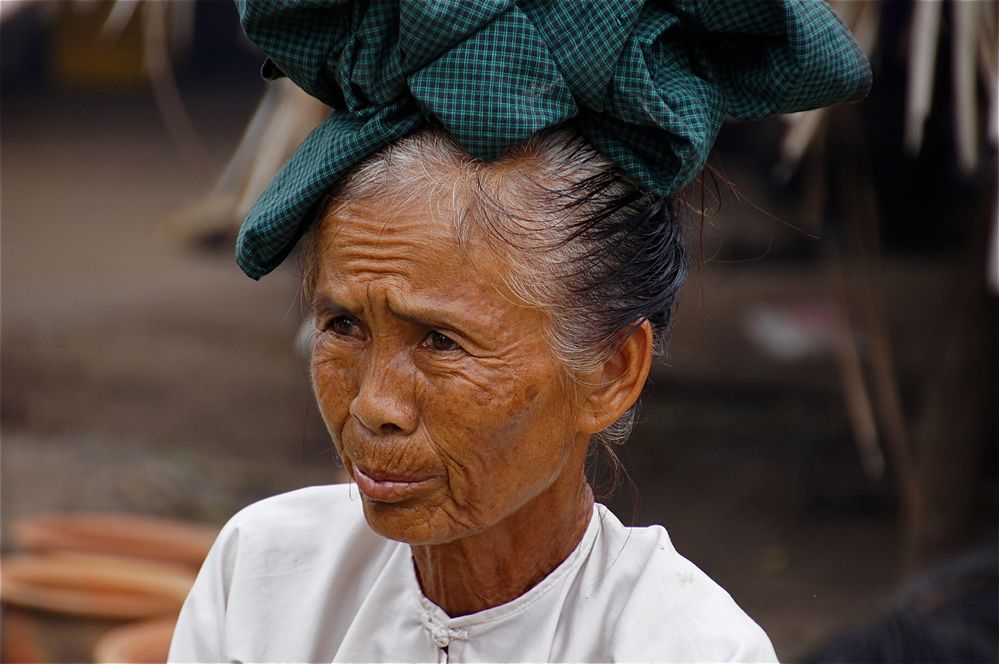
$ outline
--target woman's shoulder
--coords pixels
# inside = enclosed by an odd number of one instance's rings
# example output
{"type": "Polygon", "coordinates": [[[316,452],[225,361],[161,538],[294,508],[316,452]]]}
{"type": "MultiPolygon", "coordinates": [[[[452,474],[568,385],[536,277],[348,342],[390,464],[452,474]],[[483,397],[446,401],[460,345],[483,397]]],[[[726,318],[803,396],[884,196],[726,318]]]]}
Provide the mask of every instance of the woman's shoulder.
{"type": "Polygon", "coordinates": [[[223,528],[214,547],[223,550],[228,564],[238,576],[253,576],[260,572],[269,575],[308,567],[314,562],[336,560],[339,551],[365,551],[386,545],[388,541],[372,532],[365,522],[362,505],[356,489],[346,484],[309,487],[270,497],[247,506],[234,515],[223,528]]]}
{"type": "Polygon", "coordinates": [[[306,488],[264,499],[241,510],[224,526],[209,553],[180,614],[171,649],[171,661],[303,661],[324,660],[326,651],[333,652],[351,622],[351,617],[399,544],[378,536],[366,524],[357,490],[345,484],[306,488]]]}
{"type": "Polygon", "coordinates": [[[320,536],[331,529],[353,529],[364,524],[362,504],[355,488],[346,484],[336,484],[302,488],[262,499],[243,508],[232,516],[221,532],[238,532],[241,536],[266,535],[270,539],[274,535],[282,533],[310,536],[320,536]]]}
{"type": "Polygon", "coordinates": [[[231,518],[225,527],[230,528],[238,527],[271,528],[293,527],[315,521],[353,522],[363,519],[361,502],[356,490],[349,484],[332,484],[307,487],[264,498],[241,509],[231,518]]]}
{"type": "Polygon", "coordinates": [[[608,614],[614,617],[613,636],[615,656],[625,659],[646,659],[660,654],[674,658],[719,661],[776,661],[776,657],[765,633],[721,586],[677,551],[665,529],[660,526],[631,528],[625,526],[608,510],[601,507],[601,532],[590,560],[603,575],[602,589],[615,609],[608,614]]]}

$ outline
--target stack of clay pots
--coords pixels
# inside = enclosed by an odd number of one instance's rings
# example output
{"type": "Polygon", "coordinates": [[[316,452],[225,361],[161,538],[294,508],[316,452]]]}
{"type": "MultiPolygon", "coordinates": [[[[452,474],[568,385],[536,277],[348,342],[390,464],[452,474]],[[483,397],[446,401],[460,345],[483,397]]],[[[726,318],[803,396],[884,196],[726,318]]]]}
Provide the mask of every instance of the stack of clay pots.
{"type": "Polygon", "coordinates": [[[0,566],[0,596],[5,604],[4,657],[7,661],[44,661],[52,655],[46,644],[46,624],[51,635],[53,620],[44,616],[71,616],[103,627],[92,651],[96,662],[164,662],[176,616],[215,535],[215,528],[178,521],[134,516],[99,514],[52,514],[21,519],[9,527],[19,552],[4,557],[0,566]]]}

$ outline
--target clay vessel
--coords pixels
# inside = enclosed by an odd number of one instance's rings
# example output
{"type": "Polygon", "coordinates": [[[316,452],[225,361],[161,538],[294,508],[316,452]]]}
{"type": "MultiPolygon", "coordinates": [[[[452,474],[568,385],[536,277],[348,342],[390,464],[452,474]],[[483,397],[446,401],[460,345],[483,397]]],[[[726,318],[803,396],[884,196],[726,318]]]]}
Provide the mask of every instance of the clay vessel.
{"type": "Polygon", "coordinates": [[[20,548],[31,550],[63,550],[123,555],[170,561],[196,566],[200,565],[218,532],[218,528],[176,520],[141,516],[110,514],[44,514],[21,518],[11,524],[11,536],[20,548]]]}
{"type": "Polygon", "coordinates": [[[166,662],[176,618],[172,617],[131,623],[113,629],[98,640],[94,647],[93,654],[94,663],[102,664],[118,663],[139,664],[166,662]]]}
{"type": "Polygon", "coordinates": [[[189,567],[172,563],[137,560],[125,557],[75,553],[48,553],[44,554],[21,554],[5,557],[0,564],[0,597],[5,602],[25,607],[84,617],[119,619],[137,619],[178,613],[196,575],[189,567]]]}

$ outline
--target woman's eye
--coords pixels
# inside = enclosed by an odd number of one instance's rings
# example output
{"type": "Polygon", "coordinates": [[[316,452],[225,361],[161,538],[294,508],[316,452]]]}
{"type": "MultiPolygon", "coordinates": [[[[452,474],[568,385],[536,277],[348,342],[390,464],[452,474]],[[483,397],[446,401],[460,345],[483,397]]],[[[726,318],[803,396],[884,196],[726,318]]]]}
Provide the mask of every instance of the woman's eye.
{"type": "Polygon", "coordinates": [[[461,348],[457,343],[447,336],[439,332],[433,331],[428,335],[427,340],[428,345],[433,349],[437,351],[451,351],[458,350],[461,348]]]}
{"type": "Polygon", "coordinates": [[[337,316],[328,323],[327,329],[332,331],[336,334],[342,336],[351,336],[355,335],[358,328],[356,320],[347,316],[337,316]]]}

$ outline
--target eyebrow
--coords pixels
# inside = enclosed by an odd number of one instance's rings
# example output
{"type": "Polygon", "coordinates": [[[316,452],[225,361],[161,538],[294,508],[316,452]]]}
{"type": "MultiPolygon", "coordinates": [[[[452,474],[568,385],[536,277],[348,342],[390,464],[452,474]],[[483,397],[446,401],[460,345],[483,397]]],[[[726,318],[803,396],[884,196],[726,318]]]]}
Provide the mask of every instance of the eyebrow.
{"type": "Polygon", "coordinates": [[[311,303],[312,311],[317,315],[321,313],[327,314],[340,313],[353,313],[349,308],[341,304],[329,296],[317,294],[313,296],[311,303]]]}
{"type": "MultiPolygon", "coordinates": [[[[444,310],[433,306],[418,298],[409,297],[405,305],[400,306],[392,302],[388,302],[388,308],[392,315],[411,323],[427,327],[444,329],[474,337],[479,333],[484,331],[476,321],[462,315],[460,309],[444,310]]],[[[357,311],[341,303],[328,294],[323,294],[313,298],[313,309],[315,313],[357,315],[357,311]]]]}

